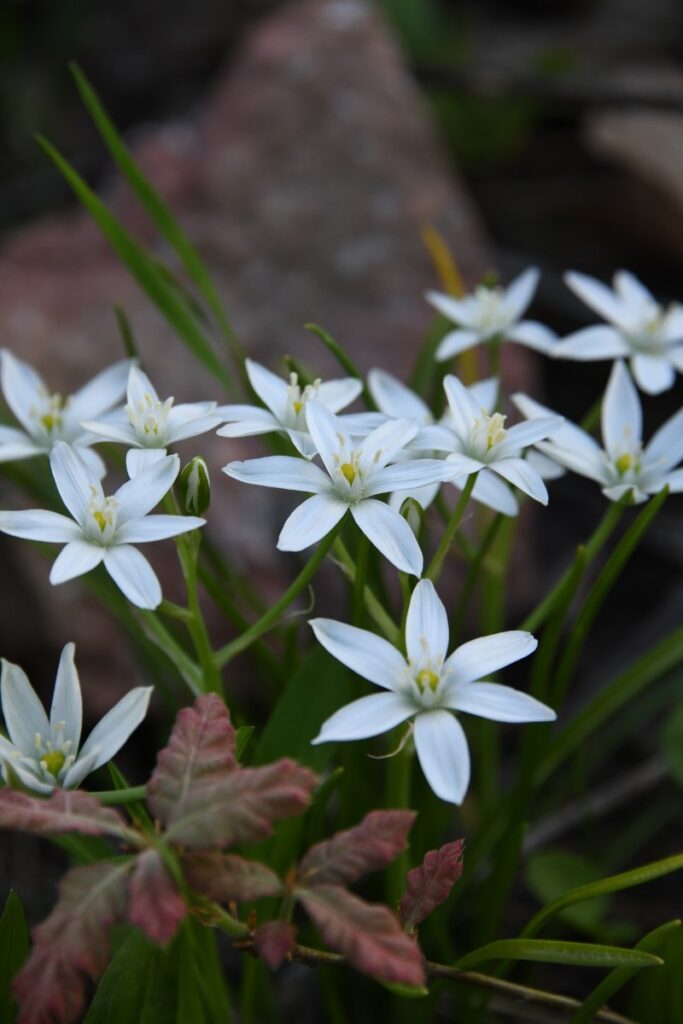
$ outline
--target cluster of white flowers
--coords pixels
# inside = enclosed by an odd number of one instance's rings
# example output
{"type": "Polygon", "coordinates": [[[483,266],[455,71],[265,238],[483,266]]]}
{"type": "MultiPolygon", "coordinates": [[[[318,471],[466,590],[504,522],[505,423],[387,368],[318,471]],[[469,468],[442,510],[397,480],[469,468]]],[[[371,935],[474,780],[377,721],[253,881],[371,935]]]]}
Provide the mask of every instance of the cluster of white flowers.
{"type": "MultiPolygon", "coordinates": [[[[505,288],[480,286],[462,299],[430,291],[426,300],[455,325],[437,348],[436,359],[442,362],[480,343],[519,342],[553,358],[616,359],[602,404],[603,449],[589,434],[523,394],[510,399],[524,419],[510,427],[496,378],[466,386],[452,373],[443,377],[444,400],[436,413],[409,387],[382,369],[371,369],[366,384],[378,411],[342,413],[365,389],[356,378],[305,382],[293,372],[286,381],[250,359],[245,370],[260,405],[173,404],[173,398],[162,399],[134,361],[117,363],[67,399],[51,393],[33,369],[7,351],[0,352],[3,394],[20,426],[0,426],[0,461],[48,454],[56,488],[69,515],[47,510],[0,511],[0,532],[64,546],[53,565],[49,580],[57,585],[103,565],[127,598],[142,609],[154,609],[161,603],[161,589],[153,569],[135,545],[175,536],[205,525],[198,515],[149,514],[171,489],[181,467],[169,446],[219,427],[218,435],[233,438],[277,432],[292,443],[292,454],[228,462],[223,471],[235,480],[307,494],[283,524],[276,546],[283,551],[301,551],[333,533],[347,514],[375,548],[397,569],[418,578],[407,613],[404,654],[376,634],[324,618],[310,622],[319,643],[354,672],[387,691],[357,700],[325,721],[315,742],[358,739],[377,735],[411,719],[418,759],[434,792],[446,801],[461,803],[469,781],[469,756],[464,733],[453,712],[467,712],[504,722],[551,721],[555,712],[531,697],[486,680],[487,675],[533,652],[537,641],[528,633],[513,631],[469,641],[447,657],[449,619],[432,582],[420,579],[425,564],[417,526],[401,514],[408,497],[426,509],[446,484],[503,515],[515,516],[520,508],[516,490],[544,505],[549,501],[545,482],[570,469],[598,482],[608,499],[639,502],[664,488],[683,491],[683,409],[663,425],[643,448],[641,404],[626,359],[640,388],[654,395],[672,386],[676,370],[683,372],[683,307],[662,308],[632,274],[617,272],[613,291],[583,274],[567,274],[567,284],[609,323],[583,329],[562,340],[543,324],[523,319],[537,287],[539,272],[531,268],[505,288]],[[105,440],[126,445],[127,481],[107,497],[102,487],[105,465],[92,446],[105,440]]],[[[70,647],[63,654],[50,723],[21,670],[3,662],[2,699],[10,740],[0,739],[3,769],[34,788],[75,785],[116,750],[145,713],[148,690],[105,718],[78,754],[81,700],[70,647]]]]}

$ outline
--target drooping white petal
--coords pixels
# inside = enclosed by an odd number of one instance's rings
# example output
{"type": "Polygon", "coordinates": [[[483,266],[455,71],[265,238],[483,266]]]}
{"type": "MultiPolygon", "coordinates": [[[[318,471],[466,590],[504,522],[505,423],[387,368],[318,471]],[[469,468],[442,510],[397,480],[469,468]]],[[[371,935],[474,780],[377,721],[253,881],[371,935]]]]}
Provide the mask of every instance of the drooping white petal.
{"type": "Polygon", "coordinates": [[[52,566],[49,577],[50,583],[54,585],[58,585],[90,572],[103,561],[105,549],[101,546],[92,544],[81,538],[70,542],[60,552],[52,566]]]}
{"type": "Polygon", "coordinates": [[[536,417],[514,425],[507,430],[504,440],[496,448],[499,457],[505,457],[547,438],[554,439],[562,427],[564,420],[561,416],[554,415],[550,416],[536,417]]]}
{"type": "Polygon", "coordinates": [[[534,636],[526,631],[512,630],[474,639],[458,647],[446,661],[444,669],[452,683],[466,683],[485,678],[496,671],[529,655],[536,649],[538,643],[534,636]]]}
{"type": "Polygon", "coordinates": [[[51,467],[55,483],[63,502],[76,521],[85,529],[90,517],[89,508],[93,499],[103,497],[99,479],[90,472],[76,450],[64,442],[58,441],[53,447],[50,456],[51,467]]]}
{"type": "Polygon", "coordinates": [[[9,778],[8,767],[24,786],[31,791],[44,795],[49,795],[55,789],[55,785],[48,782],[42,778],[39,778],[37,771],[32,771],[28,763],[23,763],[17,759],[8,759],[2,770],[3,777],[9,782],[9,778]]]}
{"type": "Polygon", "coordinates": [[[288,395],[287,385],[282,379],[260,364],[247,358],[245,362],[247,374],[252,387],[258,397],[280,422],[285,418],[287,409],[288,395]]]}
{"type": "Polygon", "coordinates": [[[114,581],[128,599],[137,606],[144,609],[155,609],[160,604],[162,597],[160,584],[149,562],[136,548],[129,545],[122,545],[105,549],[104,560],[105,567],[114,581]]]}
{"type": "Polygon", "coordinates": [[[546,722],[555,720],[557,716],[553,710],[533,697],[515,689],[490,682],[477,682],[454,687],[444,695],[444,703],[446,707],[495,721],[512,723],[531,722],[546,722]]]}
{"type": "Polygon", "coordinates": [[[408,658],[413,666],[420,666],[428,661],[440,665],[447,655],[449,636],[448,620],[445,608],[431,580],[422,580],[417,583],[410,600],[405,626],[405,639],[408,658]]]}
{"type": "Polygon", "coordinates": [[[167,493],[177,477],[180,467],[180,461],[177,455],[169,455],[155,461],[119,488],[114,496],[117,503],[117,521],[120,527],[127,522],[144,517],[156,506],[167,493]]]}
{"type": "Polygon", "coordinates": [[[415,705],[404,696],[394,693],[385,692],[361,698],[344,707],[330,717],[322,726],[319,734],[311,743],[316,744],[326,742],[364,739],[376,736],[388,731],[410,718],[416,711],[415,705]]]}
{"type": "Polygon", "coordinates": [[[437,347],[435,354],[435,359],[440,362],[444,362],[477,345],[483,339],[480,331],[469,329],[456,329],[446,334],[437,347]]]}
{"type": "Polygon", "coordinates": [[[311,493],[327,492],[332,488],[329,478],[320,467],[304,459],[293,456],[267,456],[260,458],[231,462],[222,469],[227,475],[240,481],[261,486],[311,493]]]}
{"type": "Polygon", "coordinates": [[[335,414],[353,402],[361,393],[363,389],[363,382],[356,378],[344,378],[323,382],[318,386],[317,399],[335,414]]]}
{"type": "Polygon", "coordinates": [[[417,434],[418,426],[414,421],[403,419],[392,419],[384,423],[371,432],[359,445],[359,465],[362,471],[370,471],[374,472],[386,466],[417,434]]]}
{"type": "Polygon", "coordinates": [[[679,463],[683,457],[683,409],[681,409],[664,423],[655,433],[646,447],[644,454],[644,461],[646,465],[666,471],[679,463]]]}
{"type": "Polygon", "coordinates": [[[554,357],[585,361],[619,358],[630,354],[630,348],[618,330],[608,326],[596,325],[581,329],[567,336],[556,344],[551,351],[554,357]]]}
{"type": "Polygon", "coordinates": [[[54,543],[66,543],[80,538],[84,535],[81,527],[71,519],[58,513],[47,510],[20,510],[16,511],[0,511],[0,531],[19,538],[54,543]]]}
{"type": "Polygon", "coordinates": [[[0,694],[4,719],[9,737],[15,747],[28,757],[36,757],[36,739],[39,735],[44,743],[50,736],[50,726],[46,713],[27,676],[19,666],[2,659],[2,667],[0,679],[0,694]]]}
{"type": "Polygon", "coordinates": [[[514,325],[507,333],[508,340],[523,344],[527,347],[546,355],[554,354],[554,349],[557,342],[557,335],[550,328],[536,321],[524,321],[514,325]]]}
{"type": "Polygon", "coordinates": [[[445,465],[445,460],[425,459],[416,459],[386,466],[377,473],[372,476],[364,491],[365,497],[402,490],[408,490],[434,484],[451,478],[452,473],[445,465]]]}
{"type": "Polygon", "coordinates": [[[511,320],[516,320],[523,315],[528,307],[537,288],[540,275],[539,269],[531,266],[512,281],[505,291],[503,304],[511,320]]]}
{"type": "Polygon", "coordinates": [[[564,276],[565,283],[588,306],[608,321],[622,327],[628,326],[624,305],[612,291],[598,280],[594,278],[579,272],[569,271],[564,276]]]}
{"type": "Polygon", "coordinates": [[[602,405],[602,432],[606,450],[612,459],[616,460],[625,453],[633,453],[639,448],[642,435],[642,411],[637,391],[624,363],[620,361],[613,365],[602,405]]]}
{"type": "Polygon", "coordinates": [[[348,509],[348,505],[333,494],[325,493],[313,495],[295,508],[283,525],[277,543],[278,550],[287,551],[300,551],[312,545],[328,534],[337,524],[348,509]]]}
{"type": "Polygon", "coordinates": [[[0,379],[5,400],[14,415],[29,434],[33,434],[35,427],[33,411],[48,392],[41,377],[30,365],[19,359],[6,349],[1,349],[0,354],[0,379]]]}
{"type": "Polygon", "coordinates": [[[507,516],[517,516],[519,508],[518,503],[513,493],[503,480],[490,470],[485,468],[479,471],[472,493],[472,498],[490,508],[507,516]]]}
{"type": "Polygon", "coordinates": [[[546,486],[539,474],[527,460],[520,458],[503,458],[492,463],[492,469],[512,484],[535,500],[544,505],[548,503],[548,494],[546,486]]]}
{"type": "Polygon", "coordinates": [[[648,354],[638,353],[630,360],[633,374],[641,390],[652,395],[657,395],[671,388],[675,380],[675,371],[667,355],[656,356],[648,354]]]}
{"type": "Polygon", "coordinates": [[[75,645],[69,642],[62,651],[58,667],[50,714],[50,723],[53,742],[61,743],[70,740],[74,754],[78,749],[81,735],[82,719],[82,706],[81,689],[77,670],[74,661],[75,645]]]}
{"type": "Polygon", "coordinates": [[[255,406],[243,405],[224,405],[217,408],[216,413],[226,425],[217,430],[218,436],[235,437],[252,436],[281,429],[281,425],[270,411],[255,406]]]}
{"type": "Polygon", "coordinates": [[[70,418],[77,422],[96,418],[114,406],[121,400],[125,393],[130,370],[134,364],[129,360],[123,360],[112,365],[99,373],[90,381],[71,396],[68,407],[70,418]]]}
{"type": "Polygon", "coordinates": [[[153,689],[152,687],[137,687],[126,694],[96,725],[81,749],[78,760],[87,759],[91,750],[98,749],[98,755],[90,771],[102,766],[112,759],[143,720],[146,714],[153,689]]]}
{"type": "Polygon", "coordinates": [[[389,642],[373,633],[335,620],[320,618],[308,621],[317,639],[330,654],[356,674],[387,690],[398,690],[406,677],[406,663],[402,654],[389,642]]]}
{"type": "Polygon", "coordinates": [[[125,523],[116,532],[116,542],[122,544],[132,544],[143,543],[170,538],[202,527],[206,523],[205,519],[199,517],[163,514],[154,514],[125,523]]]}
{"type": "Polygon", "coordinates": [[[425,402],[413,391],[391,374],[383,370],[374,368],[368,372],[368,386],[374,400],[381,411],[395,418],[415,419],[421,424],[427,424],[432,422],[433,418],[429,409],[425,402]]]}
{"type": "Polygon", "coordinates": [[[461,804],[468,790],[470,775],[470,761],[468,745],[464,732],[459,722],[449,711],[438,709],[419,713],[415,720],[414,739],[419,761],[423,772],[432,790],[440,798],[450,803],[461,804]]]}
{"type": "Polygon", "coordinates": [[[156,463],[166,458],[167,452],[165,448],[143,448],[133,447],[128,450],[126,454],[126,470],[130,479],[132,479],[147,470],[156,463]]]}
{"type": "Polygon", "coordinates": [[[376,548],[395,566],[400,570],[419,577],[423,567],[423,555],[412,531],[405,519],[387,505],[373,498],[369,498],[350,506],[351,513],[358,526],[376,548]]]}

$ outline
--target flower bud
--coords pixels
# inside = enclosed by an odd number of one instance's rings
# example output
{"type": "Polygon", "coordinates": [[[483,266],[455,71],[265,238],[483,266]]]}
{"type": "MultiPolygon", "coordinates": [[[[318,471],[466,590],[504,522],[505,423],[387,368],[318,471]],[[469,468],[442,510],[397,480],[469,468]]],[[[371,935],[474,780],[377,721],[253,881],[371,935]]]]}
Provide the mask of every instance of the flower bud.
{"type": "Polygon", "coordinates": [[[207,465],[203,458],[196,456],[181,470],[176,487],[179,500],[182,510],[185,514],[201,516],[206,512],[210,503],[211,491],[210,479],[207,465]]]}
{"type": "Polygon", "coordinates": [[[403,502],[400,509],[400,513],[406,520],[412,531],[415,535],[419,534],[424,516],[424,510],[417,500],[411,497],[407,497],[403,502]]]}

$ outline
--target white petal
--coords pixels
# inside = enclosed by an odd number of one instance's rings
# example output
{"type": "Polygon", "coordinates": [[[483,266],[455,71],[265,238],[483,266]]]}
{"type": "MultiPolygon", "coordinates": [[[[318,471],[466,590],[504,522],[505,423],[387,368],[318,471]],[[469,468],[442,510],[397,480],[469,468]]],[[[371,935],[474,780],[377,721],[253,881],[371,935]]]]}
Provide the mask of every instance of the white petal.
{"type": "Polygon", "coordinates": [[[572,447],[551,443],[541,443],[539,446],[542,452],[555,461],[574,472],[600,483],[607,483],[610,478],[606,464],[606,457],[599,448],[592,453],[572,447]]]}
{"type": "Polygon", "coordinates": [[[458,647],[448,659],[444,667],[453,683],[466,683],[484,678],[500,669],[529,655],[536,649],[538,641],[529,632],[513,630],[474,639],[458,647]]]}
{"type": "Polygon", "coordinates": [[[286,432],[290,440],[299,453],[307,459],[313,459],[317,453],[315,445],[311,436],[307,431],[288,429],[286,432]]]}
{"type": "Polygon", "coordinates": [[[248,359],[244,363],[252,387],[257,396],[268,408],[278,421],[282,422],[286,416],[289,395],[287,385],[285,381],[260,364],[248,359]]]}
{"type": "Polygon", "coordinates": [[[469,349],[479,344],[482,339],[482,333],[476,330],[464,329],[456,329],[446,334],[437,347],[435,354],[435,359],[440,362],[444,362],[469,349]]]}
{"type": "Polygon", "coordinates": [[[82,752],[60,780],[60,786],[64,789],[70,789],[79,787],[81,782],[94,770],[99,752],[97,748],[91,748],[84,757],[82,752]]]}
{"type": "Polygon", "coordinates": [[[445,608],[431,580],[422,580],[417,583],[410,600],[405,627],[405,638],[408,660],[415,666],[420,666],[429,661],[439,665],[446,657],[449,638],[448,620],[445,608]]]}
{"type": "Polygon", "coordinates": [[[502,476],[516,487],[540,503],[545,505],[548,501],[548,494],[546,486],[538,473],[526,460],[519,458],[504,458],[491,464],[491,469],[502,476]]]}
{"type": "Polygon", "coordinates": [[[630,354],[631,349],[622,335],[614,328],[600,325],[596,325],[581,329],[567,336],[553,347],[552,356],[580,361],[587,361],[618,358],[630,354]]]}
{"type": "Polygon", "coordinates": [[[49,577],[50,583],[54,585],[58,585],[87,573],[100,564],[104,557],[105,548],[94,545],[81,538],[70,542],[60,552],[52,566],[49,577]]]}
{"type": "Polygon", "coordinates": [[[385,689],[392,690],[398,689],[405,680],[407,668],[403,655],[389,642],[373,633],[335,620],[319,618],[308,621],[317,639],[330,654],[356,674],[385,689]]]}
{"type": "Polygon", "coordinates": [[[337,524],[348,509],[348,505],[332,494],[318,494],[310,497],[294,509],[283,525],[277,543],[278,550],[287,551],[300,551],[310,546],[328,534],[337,524]]]}
{"type": "Polygon", "coordinates": [[[261,409],[260,407],[245,405],[226,405],[217,407],[216,413],[226,424],[217,431],[218,436],[233,437],[253,436],[279,429],[281,425],[269,410],[261,409]]]}
{"type": "Polygon", "coordinates": [[[449,425],[440,424],[420,428],[409,446],[408,450],[424,452],[428,451],[445,452],[449,453],[459,450],[460,441],[450,424],[451,418],[446,421],[449,425]]]}
{"type": "Polygon", "coordinates": [[[88,468],[80,457],[76,449],[61,441],[55,444],[50,455],[50,461],[55,484],[66,507],[77,522],[85,528],[90,518],[89,508],[93,498],[103,498],[99,479],[88,468]]]}
{"type": "Polygon", "coordinates": [[[48,391],[42,379],[30,365],[17,358],[6,348],[0,351],[0,378],[5,399],[9,407],[17,419],[29,434],[33,434],[36,426],[32,411],[42,400],[48,391]]]}
{"type": "Polygon", "coordinates": [[[459,686],[450,690],[443,700],[446,706],[455,710],[469,713],[494,721],[513,723],[552,721],[557,717],[553,710],[533,697],[512,688],[489,682],[477,682],[459,686]]]}
{"type": "Polygon", "coordinates": [[[606,450],[614,462],[623,454],[636,452],[640,446],[642,434],[642,411],[638,394],[630,375],[624,363],[620,361],[614,364],[602,404],[602,432],[606,450]]]}
{"type": "Polygon", "coordinates": [[[152,687],[137,687],[126,694],[99,722],[92,731],[81,749],[78,760],[85,759],[93,749],[98,749],[98,755],[90,772],[102,766],[112,759],[143,720],[146,714],[153,689],[152,687]]]}
{"type": "Polygon", "coordinates": [[[667,485],[671,493],[680,493],[683,489],[683,469],[679,469],[667,475],[662,482],[662,486],[667,485]]]}
{"type": "Polygon", "coordinates": [[[0,531],[19,538],[54,543],[66,543],[83,537],[83,531],[77,523],[65,516],[48,510],[21,510],[19,511],[0,511],[0,531]]]}
{"type": "MultiPolygon", "coordinates": [[[[478,407],[485,410],[490,413],[495,409],[497,402],[500,384],[499,378],[492,377],[477,382],[469,387],[468,390],[472,398],[478,407]]],[[[446,419],[446,426],[448,422],[446,419]]]]}
{"type": "MultiPolygon", "coordinates": [[[[23,786],[32,791],[44,795],[48,795],[53,792],[56,786],[38,777],[38,768],[35,774],[27,764],[22,764],[16,759],[8,760],[7,765],[11,771],[16,775],[23,786]]],[[[3,764],[3,777],[7,778],[7,774],[5,766],[3,764]]]]}
{"type": "Polygon", "coordinates": [[[135,445],[139,444],[137,433],[133,427],[129,422],[117,422],[110,420],[104,419],[102,420],[86,420],[82,421],[82,427],[89,432],[99,438],[105,440],[128,445],[135,445]]]}
{"type": "Polygon", "coordinates": [[[524,422],[516,424],[506,431],[506,435],[501,444],[497,446],[497,453],[501,458],[514,453],[547,438],[554,440],[561,429],[564,422],[563,418],[557,415],[548,417],[535,417],[524,422]]]}
{"type": "Polygon", "coordinates": [[[365,437],[388,419],[387,415],[381,412],[363,412],[359,413],[342,414],[338,418],[346,434],[354,438],[361,438],[365,437]]]}
{"type": "Polygon", "coordinates": [[[167,454],[166,449],[162,447],[158,448],[143,448],[133,447],[128,450],[126,454],[126,470],[131,480],[165,458],[167,454]]]}
{"type": "Polygon", "coordinates": [[[77,446],[78,453],[85,465],[89,473],[101,481],[106,474],[106,466],[102,458],[91,448],[79,443],[77,446]]]}
{"type": "Polygon", "coordinates": [[[444,379],[443,384],[446,394],[451,414],[454,430],[463,441],[469,437],[473,421],[480,417],[484,411],[477,403],[476,398],[462,383],[455,375],[447,375],[444,379]]]}
{"type": "Polygon", "coordinates": [[[175,406],[169,411],[167,438],[168,443],[176,443],[203,434],[219,426],[222,421],[221,417],[213,413],[214,403],[195,403],[175,406]],[[200,408],[206,409],[207,407],[212,411],[199,413],[200,408]]]}
{"type": "Polygon", "coordinates": [[[232,462],[224,467],[224,472],[229,476],[242,482],[281,489],[314,493],[331,490],[331,483],[328,476],[317,466],[305,459],[292,456],[268,456],[261,458],[232,462]]]}
{"type": "Polygon", "coordinates": [[[551,481],[563,477],[566,473],[565,468],[557,463],[549,456],[537,450],[533,449],[526,453],[526,459],[532,467],[544,481],[551,481]]]}
{"type": "Polygon", "coordinates": [[[151,511],[167,493],[177,477],[180,467],[180,460],[176,454],[157,459],[118,489],[114,496],[118,505],[117,514],[117,522],[120,527],[127,522],[141,518],[151,511]]]}
{"type": "MultiPolygon", "coordinates": [[[[585,431],[568,420],[564,419],[560,428],[553,434],[552,442],[565,448],[574,449],[590,459],[594,459],[599,456],[601,449],[595,440],[585,431]]],[[[517,393],[510,398],[513,403],[528,419],[558,415],[550,409],[521,393],[517,393]]]]}
{"type": "Polygon", "coordinates": [[[356,378],[344,378],[323,382],[319,386],[317,392],[317,399],[332,412],[336,413],[352,403],[361,393],[363,389],[363,382],[356,378]]]}
{"type": "Polygon", "coordinates": [[[557,336],[550,328],[536,321],[524,321],[511,327],[507,334],[508,340],[524,345],[543,354],[554,354],[554,349],[557,342],[557,336]]]}
{"type": "Polygon", "coordinates": [[[629,503],[638,504],[645,502],[648,498],[648,494],[644,492],[634,483],[626,483],[602,488],[602,493],[610,500],[615,502],[620,501],[628,495],[629,496],[629,503]]]}
{"type": "Polygon", "coordinates": [[[456,298],[446,294],[434,291],[428,291],[425,295],[426,301],[434,308],[446,318],[458,324],[462,324],[467,322],[472,308],[472,296],[466,296],[462,298],[456,298]]]}
{"type": "Polygon", "coordinates": [[[78,751],[80,741],[82,722],[82,708],[81,689],[77,670],[74,662],[75,646],[72,642],[63,648],[58,667],[50,714],[50,723],[53,742],[71,741],[73,754],[78,751]],[[57,727],[60,723],[65,723],[60,731],[57,727]]]}
{"type": "Polygon", "coordinates": [[[424,774],[434,793],[440,798],[448,802],[459,804],[463,801],[469,784],[470,774],[470,759],[466,737],[459,722],[449,711],[440,709],[420,713],[415,720],[414,738],[417,754],[424,774]]]}
{"type": "Polygon", "coordinates": [[[683,457],[683,408],[677,413],[669,418],[655,433],[645,449],[644,456],[644,461],[647,467],[651,466],[659,468],[663,471],[667,471],[677,464],[683,457]]]}
{"type": "Polygon", "coordinates": [[[632,358],[631,363],[633,374],[641,390],[652,395],[660,394],[673,386],[675,378],[675,371],[667,355],[656,356],[639,353],[632,358]]]}
{"type": "Polygon", "coordinates": [[[472,493],[472,498],[497,512],[509,516],[517,516],[519,508],[518,502],[510,488],[494,473],[487,469],[482,469],[478,475],[472,493]]]}
{"type": "Polygon", "coordinates": [[[405,519],[383,502],[370,498],[350,506],[351,512],[358,526],[376,548],[395,566],[400,570],[419,577],[423,567],[423,555],[412,531],[405,519]]]}
{"type": "Polygon", "coordinates": [[[19,666],[2,659],[2,668],[0,680],[0,693],[4,718],[9,737],[15,747],[28,757],[36,757],[35,739],[39,734],[44,744],[50,737],[50,728],[48,719],[44,709],[25,673],[19,666]]]}
{"type": "Polygon", "coordinates": [[[621,327],[629,326],[625,311],[624,304],[614,292],[596,279],[582,273],[570,271],[564,275],[565,282],[584,303],[607,320],[621,327]]]}
{"type": "Polygon", "coordinates": [[[144,609],[154,609],[160,604],[162,597],[161,588],[155,573],[146,558],[135,548],[129,545],[123,545],[105,549],[104,561],[105,567],[114,581],[128,599],[137,606],[144,609]]]}
{"type": "Polygon", "coordinates": [[[132,360],[123,360],[112,365],[99,373],[90,381],[71,396],[69,403],[69,412],[72,418],[78,422],[96,418],[116,405],[125,395],[129,373],[133,365],[132,360]]]}
{"type": "Polygon", "coordinates": [[[523,315],[530,303],[537,288],[540,276],[540,272],[538,268],[531,267],[524,271],[509,285],[505,291],[503,303],[511,320],[516,320],[523,315]]]}
{"type": "Polygon", "coordinates": [[[307,425],[317,450],[328,472],[333,475],[336,468],[340,451],[350,453],[352,446],[350,438],[344,429],[342,421],[319,402],[310,399],[306,404],[305,412],[307,425]]]}
{"type": "Polygon", "coordinates": [[[391,374],[381,369],[371,369],[368,375],[368,386],[374,400],[381,411],[395,418],[402,418],[415,419],[421,424],[431,423],[433,418],[429,409],[425,402],[413,391],[391,374]]]}
{"type": "Polygon", "coordinates": [[[0,462],[12,461],[35,456],[42,453],[43,449],[26,433],[16,428],[0,425],[0,462]]]}
{"type": "Polygon", "coordinates": [[[330,717],[323,725],[318,736],[311,742],[315,744],[325,742],[364,739],[376,736],[392,729],[412,716],[415,712],[415,706],[402,695],[387,692],[361,698],[344,707],[330,717]]]}
{"type": "Polygon", "coordinates": [[[665,318],[662,330],[662,335],[663,339],[666,344],[674,344],[683,341],[683,307],[677,304],[669,308],[665,318]]]}
{"type": "Polygon", "coordinates": [[[403,419],[391,419],[381,425],[371,432],[361,443],[359,447],[359,468],[367,474],[373,473],[383,468],[396,457],[417,434],[418,426],[414,421],[403,419]]]}
{"type": "Polygon", "coordinates": [[[134,365],[129,370],[127,385],[127,396],[128,404],[136,408],[147,404],[148,399],[151,399],[154,403],[159,402],[159,397],[148,376],[138,367],[134,365]]]}
{"type": "Polygon", "coordinates": [[[408,490],[438,483],[451,478],[452,473],[446,465],[445,460],[425,459],[416,459],[387,466],[372,476],[363,493],[367,497],[402,490],[408,490]]]}
{"type": "Polygon", "coordinates": [[[451,481],[458,483],[462,478],[478,472],[484,468],[485,464],[479,460],[463,454],[459,452],[449,454],[446,460],[447,465],[452,469],[451,481]]]}
{"type": "Polygon", "coordinates": [[[163,514],[153,514],[126,523],[116,532],[116,540],[118,544],[130,544],[145,543],[165,539],[200,528],[207,523],[205,519],[199,517],[163,514]]]}
{"type": "Polygon", "coordinates": [[[390,494],[389,499],[389,506],[399,513],[404,502],[409,498],[417,502],[423,510],[426,510],[434,500],[441,484],[439,482],[434,484],[408,490],[396,491],[390,494]]]}

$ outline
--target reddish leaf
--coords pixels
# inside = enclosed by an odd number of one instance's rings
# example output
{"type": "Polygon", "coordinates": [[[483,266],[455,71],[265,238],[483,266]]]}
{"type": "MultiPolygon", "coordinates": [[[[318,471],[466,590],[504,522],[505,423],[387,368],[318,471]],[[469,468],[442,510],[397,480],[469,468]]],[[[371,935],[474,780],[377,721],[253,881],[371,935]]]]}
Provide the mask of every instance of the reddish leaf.
{"type": "Polygon", "coordinates": [[[297,889],[296,894],[313,920],[327,945],[345,954],[351,964],[361,971],[383,981],[422,987],[425,982],[425,972],[421,953],[416,943],[402,931],[398,920],[387,907],[366,902],[339,886],[321,885],[311,889],[297,889]]]}
{"type": "Polygon", "coordinates": [[[191,854],[184,858],[183,865],[187,882],[190,886],[210,899],[220,903],[226,903],[231,900],[244,901],[279,895],[283,889],[282,882],[274,872],[264,864],[246,860],[238,856],[211,851],[191,854]]]}
{"type": "Polygon", "coordinates": [[[295,945],[296,939],[296,931],[293,925],[287,922],[274,920],[266,923],[257,928],[254,934],[254,945],[259,955],[270,968],[275,969],[281,965],[295,945]]]}
{"type": "Polygon", "coordinates": [[[307,887],[323,884],[349,884],[366,873],[384,868],[405,849],[407,835],[414,821],[415,813],[411,811],[390,810],[370,812],[358,825],[317,844],[307,852],[300,864],[298,872],[301,881],[307,887]]]}
{"type": "Polygon", "coordinates": [[[462,874],[463,840],[456,840],[426,854],[422,864],[408,872],[406,890],[400,902],[399,913],[405,928],[410,934],[414,933],[417,926],[439,905],[446,900],[451,890],[462,874]]]}
{"type": "Polygon", "coordinates": [[[70,870],[61,881],[58,901],[49,917],[32,931],[34,944],[28,960],[14,981],[13,990],[20,1005],[19,1024],[69,1024],[79,1018],[84,1004],[86,977],[95,980],[105,968],[109,957],[108,933],[110,926],[124,919],[130,863],[100,863],[70,870]]]}
{"type": "Polygon", "coordinates": [[[180,923],[187,914],[187,908],[166,868],[160,855],[155,851],[150,849],[139,855],[136,859],[135,867],[128,886],[129,900],[128,918],[132,924],[139,928],[154,942],[165,945],[173,938],[180,923]]]}
{"type": "Polygon", "coordinates": [[[48,799],[35,798],[26,793],[3,787],[0,791],[0,827],[15,829],[41,835],[52,836],[73,832],[89,835],[103,835],[108,834],[124,838],[130,837],[131,833],[121,815],[115,809],[102,807],[96,798],[83,791],[55,790],[48,799]]]}
{"type": "Polygon", "coordinates": [[[237,766],[235,754],[235,735],[226,706],[216,694],[199,696],[191,708],[184,708],[177,715],[168,745],[158,754],[156,767],[147,786],[147,801],[154,815],[167,825],[183,819],[189,809],[208,798],[217,785],[231,774],[237,766]]]}

